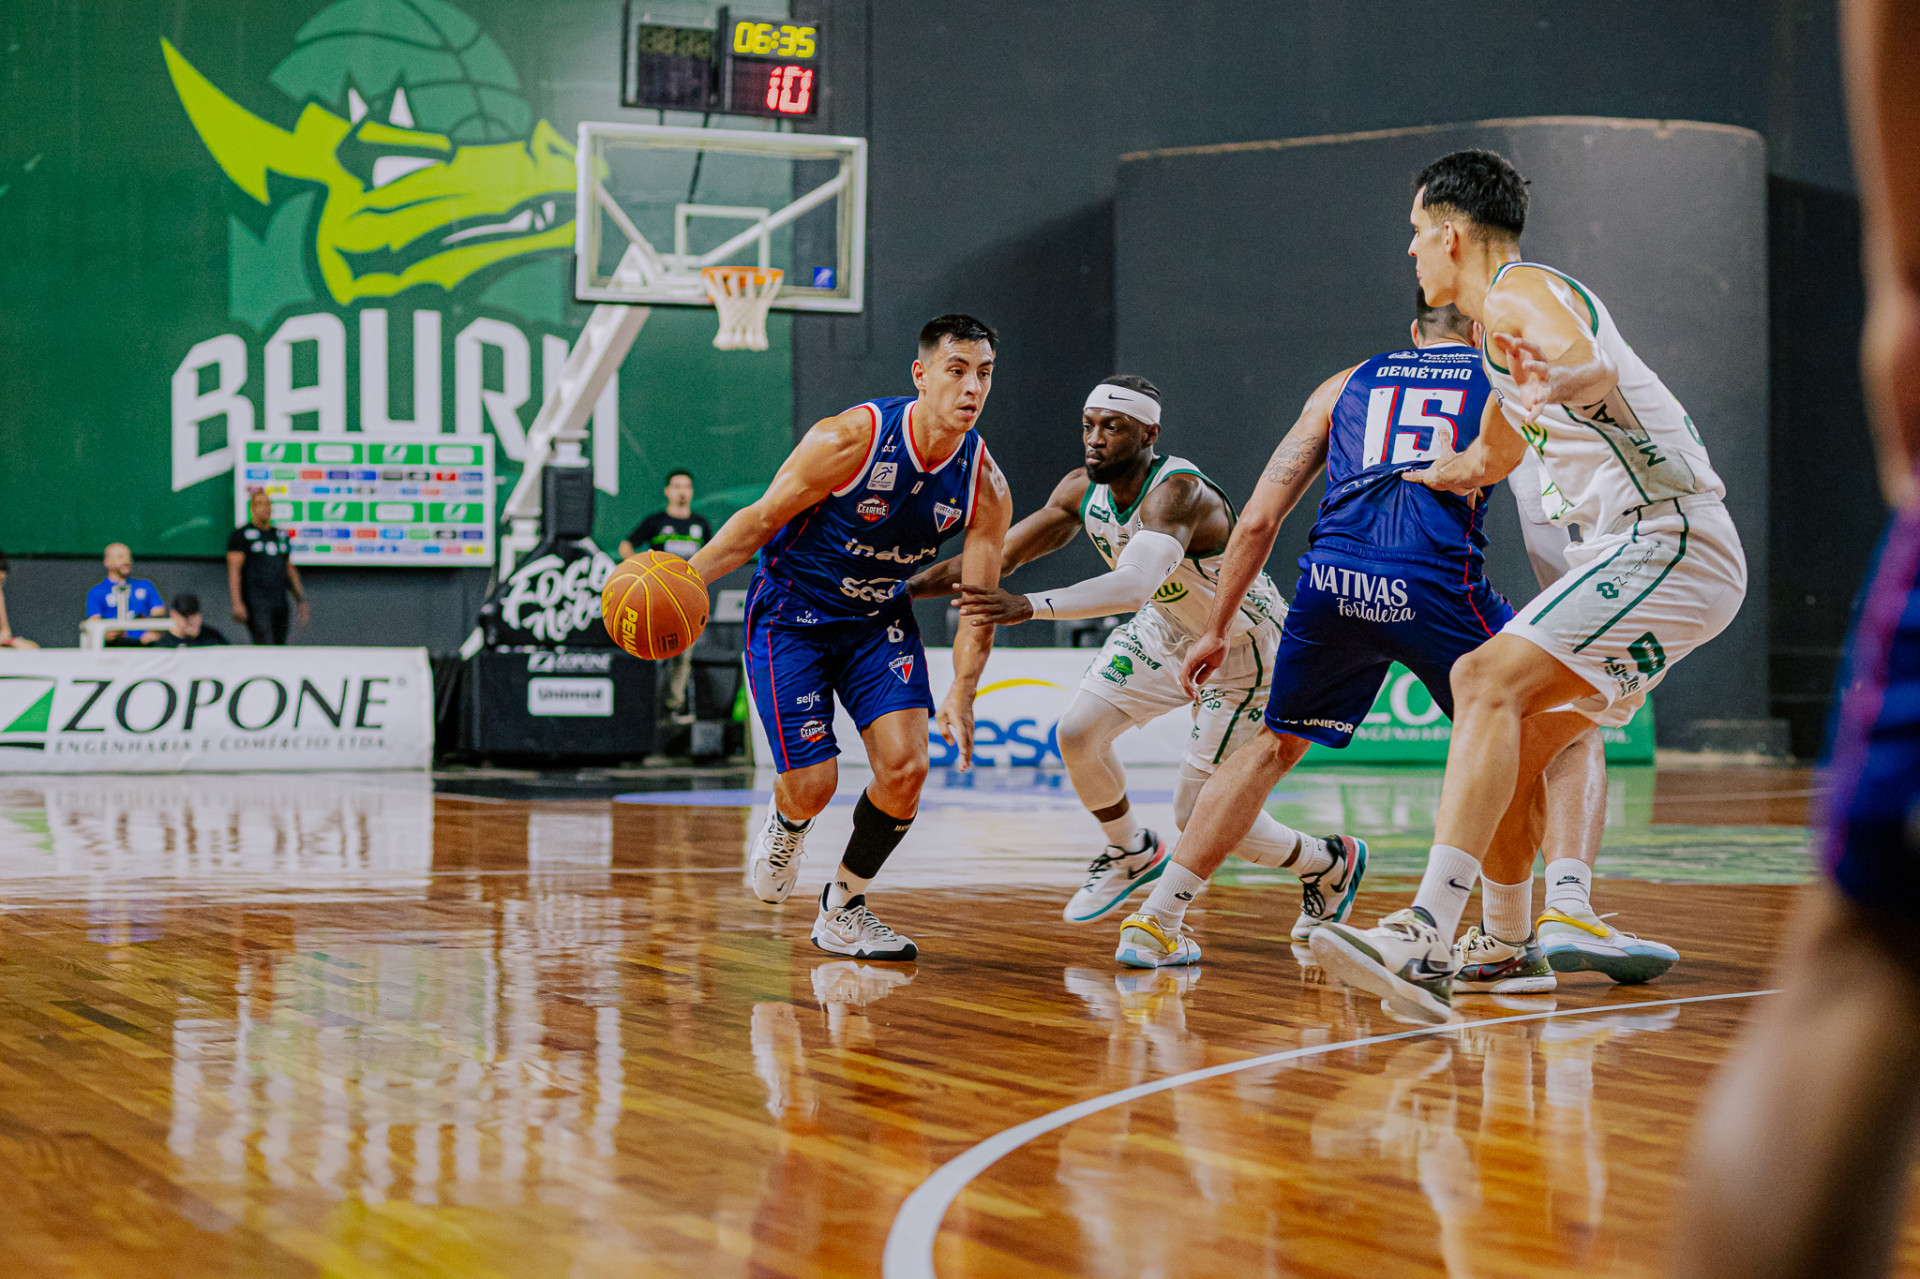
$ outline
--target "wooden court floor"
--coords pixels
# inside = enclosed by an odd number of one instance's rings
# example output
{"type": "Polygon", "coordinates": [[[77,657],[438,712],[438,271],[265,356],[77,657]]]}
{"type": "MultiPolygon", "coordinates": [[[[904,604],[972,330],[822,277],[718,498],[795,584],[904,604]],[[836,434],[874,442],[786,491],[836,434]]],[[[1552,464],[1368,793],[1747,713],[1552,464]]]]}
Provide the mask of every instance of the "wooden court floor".
{"type": "MultiPolygon", "coordinates": [[[[1071,929],[1057,915],[1088,853],[1090,822],[1058,784],[1006,775],[939,782],[873,903],[923,948],[916,966],[835,961],[807,945],[808,904],[846,833],[847,807],[824,815],[799,895],[777,910],[751,901],[738,876],[756,810],[750,788],[548,801],[414,777],[0,780],[0,1276],[1196,1276],[1651,1275],[1658,1272],[1683,1145],[1701,1087],[1766,986],[1774,942],[1805,869],[1806,772],[1750,768],[1616,777],[1608,861],[1638,877],[1601,880],[1595,903],[1685,956],[1667,979],[1636,990],[1578,977],[1552,996],[1460,999],[1465,1025],[1436,1033],[1408,1028],[1299,963],[1284,938],[1298,895],[1271,874],[1224,875],[1192,914],[1206,962],[1186,971],[1133,974],[1111,964],[1114,928],[1071,929]]],[[[1438,789],[1435,774],[1369,772],[1289,778],[1274,811],[1360,830],[1382,850],[1363,918],[1410,885],[1438,789]]],[[[1165,790],[1135,786],[1148,821],[1164,820],[1165,790]]]]}

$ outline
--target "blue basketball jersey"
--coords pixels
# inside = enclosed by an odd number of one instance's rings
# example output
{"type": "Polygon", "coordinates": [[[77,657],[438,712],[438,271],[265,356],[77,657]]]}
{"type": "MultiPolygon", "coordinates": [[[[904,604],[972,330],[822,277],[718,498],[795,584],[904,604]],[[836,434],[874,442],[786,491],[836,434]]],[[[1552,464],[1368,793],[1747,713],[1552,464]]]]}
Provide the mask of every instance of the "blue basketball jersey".
{"type": "Polygon", "coordinates": [[[801,625],[874,618],[903,608],[905,582],[937,557],[942,543],[971,525],[985,445],[972,430],[950,456],[934,464],[920,457],[911,436],[911,409],[916,397],[888,397],[861,405],[872,416],[873,433],[864,463],[854,475],[827,498],[790,520],[762,550],[748,603],[754,617],[801,625]]]}
{"type": "Polygon", "coordinates": [[[1357,366],[1348,378],[1333,409],[1326,488],[1311,537],[1311,549],[1368,559],[1420,563],[1478,576],[1483,567],[1485,538],[1481,530],[1484,505],[1401,480],[1398,473],[1430,464],[1436,456],[1436,440],[1445,440],[1454,451],[1464,451],[1477,437],[1491,386],[1481,366],[1480,353],[1465,343],[1448,343],[1381,354],[1357,366]]]}

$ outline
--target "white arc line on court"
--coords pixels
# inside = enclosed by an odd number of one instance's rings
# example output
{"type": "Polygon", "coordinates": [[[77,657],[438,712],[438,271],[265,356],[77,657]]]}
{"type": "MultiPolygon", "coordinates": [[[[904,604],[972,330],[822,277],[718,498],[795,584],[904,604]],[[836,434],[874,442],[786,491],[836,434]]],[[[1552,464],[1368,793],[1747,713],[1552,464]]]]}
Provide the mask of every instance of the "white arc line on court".
{"type": "Polygon", "coordinates": [[[899,1209],[884,1248],[882,1279],[935,1279],[934,1244],[949,1207],[971,1181],[1008,1154],[1040,1136],[1085,1117],[1157,1093],[1259,1067],[1349,1049],[1466,1029],[1610,1012],[1633,1012],[1654,1008],[1755,997],[1778,992],[1773,989],[1687,997],[1630,1004],[1614,1004],[1452,1023],[1287,1050],[1167,1077],[1079,1102],[994,1134],[942,1165],[906,1198],[899,1209]]]}

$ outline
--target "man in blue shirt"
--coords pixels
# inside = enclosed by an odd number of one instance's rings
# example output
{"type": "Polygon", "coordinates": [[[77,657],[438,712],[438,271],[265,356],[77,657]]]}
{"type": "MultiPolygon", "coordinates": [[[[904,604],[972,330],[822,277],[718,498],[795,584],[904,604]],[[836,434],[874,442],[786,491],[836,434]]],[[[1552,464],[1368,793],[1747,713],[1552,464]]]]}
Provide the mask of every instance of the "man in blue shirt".
{"type": "MultiPolygon", "coordinates": [[[[130,550],[125,544],[115,543],[105,548],[103,562],[107,572],[106,578],[89,590],[86,600],[87,618],[130,618],[165,617],[169,613],[162,595],[150,581],[131,577],[133,564],[130,550]]],[[[144,632],[138,640],[115,638],[108,643],[153,642],[161,632],[157,629],[144,632]]]]}

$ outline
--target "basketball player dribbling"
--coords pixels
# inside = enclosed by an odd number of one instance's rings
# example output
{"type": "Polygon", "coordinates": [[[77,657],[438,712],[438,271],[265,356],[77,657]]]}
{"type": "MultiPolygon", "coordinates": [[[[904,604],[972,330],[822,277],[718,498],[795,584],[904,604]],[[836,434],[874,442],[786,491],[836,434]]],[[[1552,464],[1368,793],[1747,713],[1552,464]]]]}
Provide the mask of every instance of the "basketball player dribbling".
{"type": "MultiPolygon", "coordinates": [[[[1270,683],[1285,605],[1267,574],[1259,573],[1228,620],[1228,652],[1219,669],[1194,693],[1183,687],[1179,672],[1188,648],[1208,622],[1235,513],[1223,491],[1184,458],[1157,454],[1162,408],[1159,390],[1142,377],[1118,374],[1092,388],[1079,423],[1085,464],[1060,480],[1047,504],[1012,528],[1005,551],[1008,571],[1063,548],[1083,529],[1111,570],[1073,585],[1020,595],[997,588],[958,585],[959,561],[944,561],[914,580],[915,594],[935,596],[961,591],[963,616],[1005,626],[1037,619],[1080,619],[1133,611],[1134,617],[1111,632],[1058,725],[1058,746],[1077,794],[1108,838],[1062,913],[1067,923],[1086,924],[1107,916],[1160,877],[1170,860],[1162,840],[1132,812],[1125,773],[1112,748],[1121,732],[1175,710],[1189,711],[1193,722],[1174,800],[1175,826],[1184,827],[1203,784],[1224,759],[1255,736],[1270,683]]],[[[1365,843],[1347,836],[1303,836],[1261,811],[1234,851],[1255,864],[1292,869],[1303,881],[1303,909],[1292,931],[1302,939],[1313,925],[1348,915],[1367,859],[1365,843]]]]}
{"type": "Polygon", "coordinates": [[[1920,505],[1920,117],[1920,8],[1900,0],[1850,0],[1842,6],[1842,36],[1862,218],[1868,309],[1862,340],[1862,365],[1884,496],[1895,510],[1855,632],[1828,770],[1820,841],[1829,881],[1807,888],[1776,977],[1781,991],[1762,1002],[1704,1106],[1676,1230],[1676,1275],[1691,1279],[1856,1279],[1888,1273],[1908,1205],[1910,1163],[1920,1129],[1920,980],[1911,951],[1920,904],[1920,505]]]}
{"type": "MultiPolygon", "coordinates": [[[[912,374],[918,395],[875,399],[817,423],[800,440],[762,498],[735,514],[690,562],[705,581],[715,580],[760,553],[745,611],[747,671],[778,775],[765,826],[753,845],[747,880],[756,897],[777,905],[792,893],[811,820],[828,805],[839,784],[832,704],[837,696],[861,734],[874,775],[853,812],[853,831],[838,869],[821,892],[810,940],[822,950],[859,959],[912,961],[917,946],[877,918],[866,904],[866,889],[913,823],[928,768],[928,713],[934,710],[921,640],[905,587],[916,566],[933,562],[943,541],[964,533],[960,580],[979,587],[997,584],[1011,504],[1004,479],[974,428],[990,391],[997,341],[992,329],[967,315],[942,315],[923,326],[912,374]]],[[[975,693],[992,642],[993,626],[964,621],[953,647],[954,680],[934,722],[970,767],[975,693]]]]}
{"type": "MultiPolygon", "coordinates": [[[[1524,180],[1505,158],[1477,149],[1444,155],[1416,177],[1410,250],[1428,304],[1453,304],[1485,331],[1484,365],[1502,404],[1467,450],[1401,477],[1443,493],[1469,494],[1510,474],[1530,447],[1540,459],[1546,515],[1556,524],[1578,524],[1584,535],[1569,571],[1451,670],[1456,710],[1433,847],[1416,899],[1369,930],[1333,923],[1316,930],[1309,945],[1331,974],[1381,997],[1400,1014],[1431,1022],[1448,1019],[1456,965],[1452,938],[1511,799],[1539,794],[1541,774],[1556,754],[1593,724],[1623,724],[1676,662],[1728,626],[1746,594],[1745,554],[1723,501],[1724,490],[1690,417],[1622,337],[1602,303],[1571,277],[1519,257],[1528,196],[1524,180]]],[[[1503,844],[1503,857],[1487,863],[1487,878],[1510,884],[1532,865],[1533,845],[1503,844]]]]}

